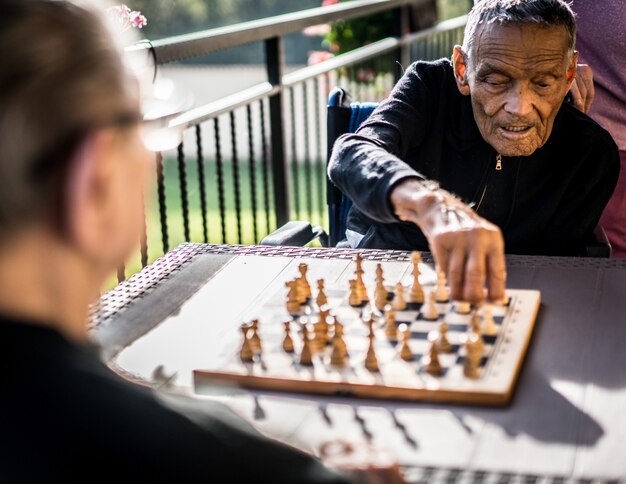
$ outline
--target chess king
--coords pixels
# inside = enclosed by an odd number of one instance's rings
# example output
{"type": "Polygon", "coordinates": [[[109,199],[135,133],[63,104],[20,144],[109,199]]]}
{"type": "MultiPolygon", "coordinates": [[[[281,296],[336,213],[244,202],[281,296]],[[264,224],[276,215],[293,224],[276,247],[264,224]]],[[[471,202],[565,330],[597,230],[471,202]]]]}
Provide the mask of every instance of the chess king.
{"type": "Polygon", "coordinates": [[[504,250],[508,253],[573,255],[580,254],[615,186],[619,171],[618,150],[609,133],[573,106],[563,102],[576,76],[578,54],[575,49],[576,23],[572,12],[565,0],[479,0],[469,14],[462,45],[455,45],[451,58],[428,62],[418,61],[409,66],[391,94],[353,134],[345,134],[335,143],[329,166],[330,179],[354,202],[347,220],[351,244],[357,247],[432,251],[450,281],[452,300],[477,302],[484,298],[485,283],[491,300],[496,301],[504,297],[505,277],[504,250]]]}
{"type": "Polygon", "coordinates": [[[113,34],[106,26],[105,15],[84,1],[4,0],[0,3],[0,45],[3,51],[0,84],[0,365],[2,370],[0,482],[115,482],[119,480],[141,482],[255,482],[348,483],[345,477],[323,466],[313,456],[265,437],[225,408],[205,401],[163,395],[124,380],[101,363],[89,342],[86,323],[89,303],[94,302],[105,279],[132,250],[138,240],[142,218],[142,194],[148,171],[154,162],[140,137],[141,111],[138,79],[129,71],[113,34]]]}

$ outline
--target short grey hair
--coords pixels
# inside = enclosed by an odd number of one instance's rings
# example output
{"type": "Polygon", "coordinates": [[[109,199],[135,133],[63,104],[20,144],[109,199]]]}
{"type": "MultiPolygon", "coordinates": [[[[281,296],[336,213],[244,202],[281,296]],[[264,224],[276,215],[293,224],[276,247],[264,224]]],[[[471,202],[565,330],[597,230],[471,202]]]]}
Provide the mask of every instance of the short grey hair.
{"type": "Polygon", "coordinates": [[[102,11],[89,3],[60,0],[4,0],[0,5],[0,44],[3,52],[0,76],[0,236],[5,237],[25,226],[62,215],[68,161],[72,153],[62,153],[57,161],[53,155],[72,133],[85,130],[131,109],[136,110],[136,88],[121,55],[121,51],[102,11]],[[43,161],[43,169],[34,166],[43,161]]]}
{"type": "Polygon", "coordinates": [[[464,35],[463,49],[468,55],[474,46],[475,38],[480,26],[488,23],[509,24],[536,24],[550,27],[565,26],[569,39],[568,47],[572,54],[575,48],[576,28],[575,16],[568,3],[563,0],[475,0],[475,5],[469,13],[464,35]]]}

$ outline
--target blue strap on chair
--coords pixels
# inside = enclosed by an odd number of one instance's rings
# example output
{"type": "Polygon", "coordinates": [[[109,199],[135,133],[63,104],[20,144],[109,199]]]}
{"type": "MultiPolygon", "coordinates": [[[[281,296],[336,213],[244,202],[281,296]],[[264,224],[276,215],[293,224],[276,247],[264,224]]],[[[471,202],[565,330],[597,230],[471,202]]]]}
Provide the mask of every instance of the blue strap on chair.
{"type": "MultiPolygon", "coordinates": [[[[328,159],[336,139],[344,133],[354,133],[360,126],[372,113],[379,103],[368,103],[350,102],[350,96],[345,90],[335,87],[329,96],[327,122],[328,120],[328,159]]],[[[327,189],[327,201],[329,209],[329,226],[330,246],[336,246],[345,236],[347,218],[349,210],[353,202],[328,180],[327,189]]]]}

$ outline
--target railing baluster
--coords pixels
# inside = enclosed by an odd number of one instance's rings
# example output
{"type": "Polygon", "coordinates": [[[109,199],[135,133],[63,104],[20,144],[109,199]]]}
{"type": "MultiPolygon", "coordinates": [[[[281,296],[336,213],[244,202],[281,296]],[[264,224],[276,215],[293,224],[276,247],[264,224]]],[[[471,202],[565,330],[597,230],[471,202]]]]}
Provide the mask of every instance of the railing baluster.
{"type": "Polygon", "coordinates": [[[169,249],[169,244],[167,220],[166,199],[164,183],[163,162],[163,157],[161,153],[158,153],[156,161],[157,177],[157,187],[159,210],[161,229],[163,253],[167,253],[169,249]]]}
{"type": "Polygon", "coordinates": [[[218,200],[221,223],[222,244],[226,244],[226,232],[225,209],[224,186],[223,161],[222,160],[221,145],[219,121],[219,118],[214,118],[215,147],[216,149],[216,171],[218,190],[218,200]]]}
{"type": "Polygon", "coordinates": [[[316,164],[317,176],[318,204],[318,213],[320,225],[323,225],[325,204],[324,201],[325,173],[325,165],[324,154],[326,151],[322,145],[323,141],[322,138],[323,128],[321,122],[320,110],[322,106],[320,102],[320,88],[319,77],[314,78],[315,95],[314,99],[315,129],[317,137],[316,164]]]}
{"type": "Polygon", "coordinates": [[[267,150],[265,116],[265,107],[263,99],[259,100],[261,124],[261,137],[262,159],[262,173],[264,197],[265,220],[266,224],[266,234],[271,232],[270,215],[270,192],[268,170],[269,172],[269,162],[267,152],[267,150]]]}
{"type": "Polygon", "coordinates": [[[126,279],[125,274],[125,266],[126,265],[122,264],[117,268],[117,277],[118,283],[120,283],[124,281],[126,279]]]}
{"type": "Polygon", "coordinates": [[[204,159],[202,145],[201,126],[196,124],[196,141],[197,157],[198,177],[200,192],[201,211],[203,232],[203,239],[206,244],[208,242],[207,208],[205,178],[204,159]]]}
{"type": "Polygon", "coordinates": [[[290,98],[291,131],[291,155],[292,159],[291,163],[292,169],[292,178],[294,203],[295,215],[296,219],[300,217],[300,204],[299,181],[299,171],[297,151],[297,129],[295,111],[295,91],[294,87],[289,88],[290,98]]]}
{"type": "Polygon", "coordinates": [[[258,243],[257,213],[256,176],[255,164],[254,147],[253,130],[251,109],[251,105],[249,103],[246,107],[247,120],[248,136],[249,160],[249,175],[251,199],[253,235],[253,242],[258,243]]]}
{"type": "Polygon", "coordinates": [[[311,158],[312,158],[310,146],[309,118],[308,99],[308,90],[309,84],[305,81],[302,85],[303,101],[303,120],[304,137],[305,169],[305,184],[306,202],[308,214],[308,220],[312,220],[313,210],[312,186],[311,165],[311,158]]]}
{"type": "MultiPolygon", "coordinates": [[[[288,165],[285,155],[285,148],[283,114],[283,90],[269,97],[269,111],[271,131],[272,163],[272,172],[276,223],[281,226],[290,219],[290,213],[288,165]]],[[[282,37],[273,37],[265,41],[267,77],[270,84],[274,86],[281,86],[283,74],[284,56],[283,41],[282,37]]]]}
{"type": "Polygon", "coordinates": [[[178,147],[178,157],[177,155],[178,162],[179,180],[181,197],[181,201],[183,220],[184,237],[186,242],[190,240],[189,225],[189,211],[188,196],[186,175],[185,156],[184,157],[183,143],[181,142],[178,147]]]}
{"type": "Polygon", "coordinates": [[[145,205],[145,199],[142,193],[142,215],[140,237],[140,248],[141,264],[143,268],[147,265],[148,257],[147,232],[147,225],[145,205]]]}
{"type": "Polygon", "coordinates": [[[241,213],[241,207],[240,184],[237,144],[234,110],[229,113],[230,121],[230,125],[232,153],[232,168],[236,215],[237,235],[238,244],[242,244],[241,213]]]}

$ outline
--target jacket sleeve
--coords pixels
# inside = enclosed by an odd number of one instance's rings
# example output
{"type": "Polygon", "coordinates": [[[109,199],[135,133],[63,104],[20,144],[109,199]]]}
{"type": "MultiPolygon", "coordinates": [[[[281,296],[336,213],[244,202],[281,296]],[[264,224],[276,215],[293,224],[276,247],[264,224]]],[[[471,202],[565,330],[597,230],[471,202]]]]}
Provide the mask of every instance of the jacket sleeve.
{"type": "Polygon", "coordinates": [[[390,95],[361,126],[355,134],[347,134],[340,136],[334,146],[329,163],[328,174],[332,182],[347,195],[362,212],[372,219],[384,223],[398,222],[389,200],[392,188],[399,182],[409,178],[425,178],[402,160],[410,149],[420,144],[424,138],[433,102],[423,68],[420,68],[420,63],[414,63],[407,70],[390,95]]]}

